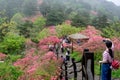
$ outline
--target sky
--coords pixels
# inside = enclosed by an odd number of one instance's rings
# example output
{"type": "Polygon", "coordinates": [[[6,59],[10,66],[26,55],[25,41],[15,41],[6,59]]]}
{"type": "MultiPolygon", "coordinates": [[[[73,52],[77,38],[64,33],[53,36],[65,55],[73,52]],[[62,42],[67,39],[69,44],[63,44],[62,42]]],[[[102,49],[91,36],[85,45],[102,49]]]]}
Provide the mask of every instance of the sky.
{"type": "Polygon", "coordinates": [[[111,1],[115,3],[116,5],[120,6],[120,0],[108,0],[106,1],[111,1]]]}

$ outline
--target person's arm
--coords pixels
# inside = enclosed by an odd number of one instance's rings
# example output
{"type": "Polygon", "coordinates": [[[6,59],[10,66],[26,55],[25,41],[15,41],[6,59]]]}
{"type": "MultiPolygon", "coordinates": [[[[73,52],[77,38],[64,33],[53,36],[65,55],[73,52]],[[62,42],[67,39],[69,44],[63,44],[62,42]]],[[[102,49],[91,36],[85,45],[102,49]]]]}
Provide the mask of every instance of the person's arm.
{"type": "Polygon", "coordinates": [[[100,63],[107,63],[107,61],[103,60],[101,61],[98,62],[100,63]]]}

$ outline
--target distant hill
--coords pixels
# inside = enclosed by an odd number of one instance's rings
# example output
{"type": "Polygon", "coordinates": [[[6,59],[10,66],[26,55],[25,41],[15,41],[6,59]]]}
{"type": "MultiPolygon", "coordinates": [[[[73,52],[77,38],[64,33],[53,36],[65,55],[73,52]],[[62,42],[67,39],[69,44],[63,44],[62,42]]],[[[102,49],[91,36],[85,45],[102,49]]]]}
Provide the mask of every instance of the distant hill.
{"type": "Polygon", "coordinates": [[[104,0],[90,0],[92,1],[86,0],[80,0],[78,1],[82,1],[90,5],[92,10],[99,11],[97,12],[102,12],[108,15],[109,18],[113,19],[113,17],[119,17],[120,20],[120,6],[116,6],[113,2],[111,2],[104,0]]]}
{"type": "MultiPolygon", "coordinates": [[[[56,1],[56,3],[63,3],[65,6],[66,4],[66,6],[69,10],[73,10],[74,12],[85,11],[90,12],[88,13],[94,12],[101,15],[107,15],[107,16],[110,20],[119,19],[120,19],[120,6],[116,6],[113,2],[111,2],[104,0],[68,0],[70,1],[66,0],[62,0],[58,1],[59,0],[52,0],[51,4],[53,2],[54,3],[56,1]]],[[[51,1],[49,0],[44,0],[41,2],[46,1],[51,1]]],[[[37,0],[40,1],[42,0],[37,0]]]]}

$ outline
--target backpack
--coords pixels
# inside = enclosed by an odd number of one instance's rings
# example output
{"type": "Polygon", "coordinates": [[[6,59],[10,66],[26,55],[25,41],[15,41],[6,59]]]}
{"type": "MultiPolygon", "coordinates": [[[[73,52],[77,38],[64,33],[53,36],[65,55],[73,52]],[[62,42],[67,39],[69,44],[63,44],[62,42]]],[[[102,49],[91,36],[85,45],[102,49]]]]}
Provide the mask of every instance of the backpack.
{"type": "Polygon", "coordinates": [[[113,60],[111,66],[113,69],[119,69],[119,66],[120,62],[117,60],[113,60]]]}

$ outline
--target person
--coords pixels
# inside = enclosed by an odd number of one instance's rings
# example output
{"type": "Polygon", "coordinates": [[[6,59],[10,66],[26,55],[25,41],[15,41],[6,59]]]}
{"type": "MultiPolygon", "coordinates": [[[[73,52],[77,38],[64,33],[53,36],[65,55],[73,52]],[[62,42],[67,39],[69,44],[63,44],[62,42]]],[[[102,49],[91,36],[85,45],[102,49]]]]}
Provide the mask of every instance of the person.
{"type": "Polygon", "coordinates": [[[77,43],[80,47],[81,42],[79,38],[77,41],[77,43]]]}
{"type": "Polygon", "coordinates": [[[106,45],[106,49],[103,53],[103,60],[98,62],[101,64],[102,64],[101,67],[101,80],[111,80],[111,67],[110,69],[112,61],[114,56],[113,53],[112,46],[112,42],[108,40],[103,40],[103,41],[106,45]]]}
{"type": "Polygon", "coordinates": [[[70,61],[70,52],[69,48],[67,48],[66,55],[66,61],[70,61]]]}

